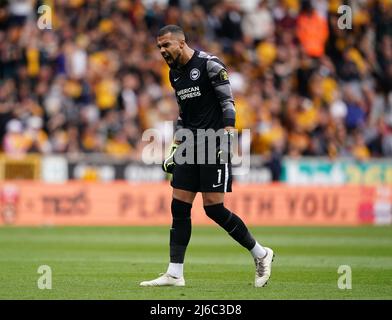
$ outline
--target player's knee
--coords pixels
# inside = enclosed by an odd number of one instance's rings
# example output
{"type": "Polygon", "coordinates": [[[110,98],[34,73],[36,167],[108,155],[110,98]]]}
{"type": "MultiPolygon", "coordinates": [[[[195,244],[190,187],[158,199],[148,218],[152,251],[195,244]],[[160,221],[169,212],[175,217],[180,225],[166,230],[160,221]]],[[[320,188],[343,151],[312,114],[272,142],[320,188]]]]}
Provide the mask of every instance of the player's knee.
{"type": "Polygon", "coordinates": [[[203,194],[202,192],[203,203],[204,207],[209,206],[216,205],[214,204],[219,204],[223,203],[224,199],[224,193],[212,192],[204,192],[203,194]]]}
{"type": "Polygon", "coordinates": [[[209,205],[205,205],[204,208],[207,216],[213,220],[218,224],[222,226],[224,226],[230,218],[232,214],[231,212],[224,207],[223,203],[218,203],[220,204],[209,205]]]}
{"type": "Polygon", "coordinates": [[[229,233],[232,237],[239,241],[245,237],[248,233],[248,230],[241,218],[224,207],[223,203],[210,206],[204,206],[207,216],[213,220],[229,233]]]}
{"type": "Polygon", "coordinates": [[[193,203],[193,201],[196,195],[196,193],[180,189],[174,188],[173,189],[173,198],[183,202],[189,203],[193,203]]]}
{"type": "MultiPolygon", "coordinates": [[[[173,217],[172,224],[170,232],[170,239],[171,251],[175,252],[184,252],[184,248],[188,245],[190,239],[192,226],[191,225],[191,210],[192,204],[184,202],[180,200],[173,198],[171,206],[172,216],[173,217]]],[[[171,261],[180,261],[183,257],[183,253],[182,254],[182,258],[179,260],[173,256],[171,261]]]]}
{"type": "Polygon", "coordinates": [[[192,204],[173,198],[172,201],[171,206],[171,210],[173,219],[190,219],[191,213],[192,204]]]}

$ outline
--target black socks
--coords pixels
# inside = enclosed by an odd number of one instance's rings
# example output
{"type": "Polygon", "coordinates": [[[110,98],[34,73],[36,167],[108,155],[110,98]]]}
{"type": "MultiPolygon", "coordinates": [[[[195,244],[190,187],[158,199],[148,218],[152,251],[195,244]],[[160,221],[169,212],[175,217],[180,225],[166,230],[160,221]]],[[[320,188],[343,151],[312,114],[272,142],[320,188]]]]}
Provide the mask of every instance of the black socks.
{"type": "MultiPolygon", "coordinates": [[[[187,203],[173,198],[171,208],[173,220],[170,232],[170,263],[183,263],[187,246],[190,240],[192,227],[191,224],[191,212],[192,204],[187,203]]],[[[255,239],[251,235],[241,218],[224,207],[223,203],[208,206],[204,206],[207,216],[213,220],[225,230],[228,232],[231,237],[244,247],[249,250],[253,249],[256,243],[255,239]]]]}
{"type": "Polygon", "coordinates": [[[172,217],[173,217],[172,226],[170,232],[170,263],[183,263],[184,261],[185,252],[191,236],[191,212],[192,204],[187,203],[173,198],[171,205],[172,217]]]}
{"type": "Polygon", "coordinates": [[[224,207],[223,203],[208,206],[204,206],[207,216],[213,220],[225,230],[229,233],[229,235],[244,247],[250,250],[255,246],[256,242],[248,230],[241,218],[224,207]]]}

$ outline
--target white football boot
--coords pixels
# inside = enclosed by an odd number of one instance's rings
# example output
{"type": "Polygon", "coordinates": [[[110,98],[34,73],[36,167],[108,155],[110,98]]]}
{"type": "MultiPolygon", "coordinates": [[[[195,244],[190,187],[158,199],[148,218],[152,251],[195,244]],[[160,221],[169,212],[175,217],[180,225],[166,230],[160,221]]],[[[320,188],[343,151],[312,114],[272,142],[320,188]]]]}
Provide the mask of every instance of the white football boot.
{"type": "Polygon", "coordinates": [[[140,283],[140,286],[146,287],[163,286],[185,286],[185,282],[184,277],[181,277],[177,278],[172,276],[167,273],[163,273],[165,274],[160,274],[160,277],[157,278],[150,281],[144,281],[140,283]]]}
{"type": "Polygon", "coordinates": [[[255,287],[264,287],[267,283],[269,279],[271,274],[271,270],[272,262],[274,259],[274,253],[272,249],[265,247],[265,249],[267,252],[266,256],[263,258],[256,258],[254,259],[256,267],[255,283],[255,287]]]}

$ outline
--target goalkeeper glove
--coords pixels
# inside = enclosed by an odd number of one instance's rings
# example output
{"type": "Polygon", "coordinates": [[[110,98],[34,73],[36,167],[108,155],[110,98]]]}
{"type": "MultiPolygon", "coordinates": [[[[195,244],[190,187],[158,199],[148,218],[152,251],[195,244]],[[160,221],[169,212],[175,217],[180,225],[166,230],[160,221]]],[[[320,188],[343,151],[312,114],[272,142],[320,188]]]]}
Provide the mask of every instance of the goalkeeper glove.
{"type": "Polygon", "coordinates": [[[172,142],[171,149],[169,156],[163,161],[162,166],[163,171],[167,173],[172,173],[175,165],[174,156],[178,146],[178,144],[172,142]]]}
{"type": "Polygon", "coordinates": [[[225,131],[223,137],[220,142],[220,145],[217,156],[218,156],[218,163],[230,163],[232,156],[233,152],[232,151],[232,141],[234,137],[234,133],[229,131],[225,131]]]}

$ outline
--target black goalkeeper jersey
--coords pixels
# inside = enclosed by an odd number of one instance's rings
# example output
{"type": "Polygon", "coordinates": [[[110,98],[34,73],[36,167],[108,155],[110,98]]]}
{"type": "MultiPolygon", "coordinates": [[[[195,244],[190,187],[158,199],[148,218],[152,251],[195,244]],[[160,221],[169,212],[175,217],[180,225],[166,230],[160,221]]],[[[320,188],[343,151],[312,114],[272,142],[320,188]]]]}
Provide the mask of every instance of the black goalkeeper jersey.
{"type": "Polygon", "coordinates": [[[171,69],[169,75],[171,84],[175,91],[177,101],[180,109],[176,129],[185,128],[192,130],[195,133],[197,129],[211,129],[218,130],[227,126],[235,126],[235,114],[234,101],[227,72],[224,64],[215,56],[210,55],[204,52],[195,50],[193,56],[185,65],[178,69],[171,69]]]}

